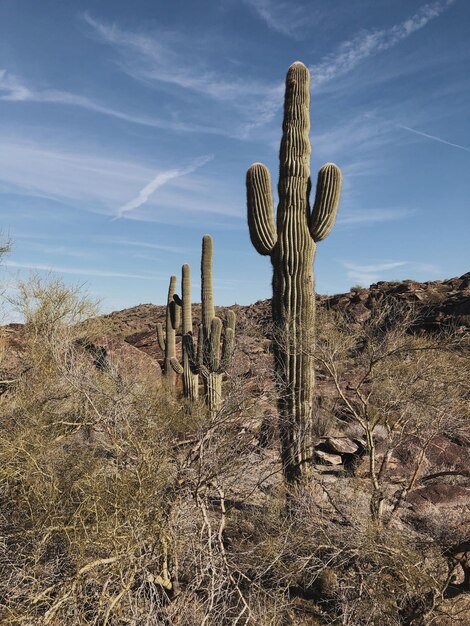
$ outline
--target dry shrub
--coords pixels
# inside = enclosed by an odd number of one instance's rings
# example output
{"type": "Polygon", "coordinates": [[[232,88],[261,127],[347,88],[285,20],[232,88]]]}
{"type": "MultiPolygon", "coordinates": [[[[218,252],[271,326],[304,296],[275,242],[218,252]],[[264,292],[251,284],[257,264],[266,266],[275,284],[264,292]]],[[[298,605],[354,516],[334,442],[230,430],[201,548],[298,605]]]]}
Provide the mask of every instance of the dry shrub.
{"type": "Polygon", "coordinates": [[[116,623],[114,615],[126,610],[129,615],[146,613],[148,603],[161,605],[169,578],[168,527],[176,470],[171,459],[172,419],[180,410],[173,397],[161,390],[136,388],[132,381],[96,369],[88,355],[74,341],[88,330],[76,325],[91,313],[89,303],[76,291],[70,291],[58,281],[46,284],[35,279],[31,285],[21,285],[26,324],[24,330],[23,359],[24,369],[15,387],[2,397],[2,413],[0,450],[2,513],[1,522],[5,548],[2,560],[2,617],[8,623],[93,624],[116,623]]]}
{"type": "MultiPolygon", "coordinates": [[[[453,531],[443,520],[422,519],[426,531],[404,524],[399,514],[388,527],[370,514],[371,476],[315,474],[311,489],[290,495],[288,509],[277,451],[260,447],[256,438],[257,400],[245,395],[240,378],[226,382],[227,399],[218,415],[210,418],[202,406],[185,404],[171,389],[108,368],[98,369],[78,339],[106,334],[106,329],[84,323],[90,314],[88,300],[55,281],[23,287],[22,301],[27,322],[23,336],[22,370],[15,385],[0,397],[0,622],[13,625],[94,626],[227,626],[238,624],[272,626],[330,625],[347,626],[417,626],[453,609],[442,602],[448,578],[448,561],[439,543],[448,545],[453,531]]],[[[352,396],[345,386],[354,370],[364,372],[374,355],[389,355],[386,366],[363,383],[370,393],[366,429],[353,419],[362,434],[369,427],[374,441],[396,447],[408,438],[422,443],[437,426],[440,433],[458,433],[465,405],[448,392],[464,377],[463,354],[429,351],[424,339],[370,329],[368,344],[347,333],[336,322],[319,329],[325,368],[333,347],[339,387],[352,396]],[[405,340],[398,359],[393,352],[398,340],[405,340]],[[412,360],[423,354],[441,355],[433,359],[412,360]]],[[[385,472],[381,484],[389,513],[397,497],[385,472]]]]}

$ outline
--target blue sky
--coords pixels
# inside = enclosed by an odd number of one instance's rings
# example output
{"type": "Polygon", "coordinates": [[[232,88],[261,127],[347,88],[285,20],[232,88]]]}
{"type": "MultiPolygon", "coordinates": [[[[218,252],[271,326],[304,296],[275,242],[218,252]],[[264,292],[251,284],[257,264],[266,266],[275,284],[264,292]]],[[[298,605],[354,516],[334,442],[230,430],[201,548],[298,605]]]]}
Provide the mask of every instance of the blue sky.
{"type": "Polygon", "coordinates": [[[380,280],[431,280],[460,275],[469,270],[470,126],[470,49],[468,31],[470,4],[467,0],[221,0],[182,1],[132,0],[58,2],[51,0],[0,0],[0,224],[15,246],[1,268],[3,285],[34,271],[56,270],[68,283],[85,283],[90,294],[101,299],[104,312],[146,302],[164,303],[169,274],[179,274],[184,261],[192,265],[194,300],[198,299],[201,235],[213,234],[216,303],[248,303],[270,296],[271,264],[252,249],[246,224],[245,173],[252,161],[267,163],[276,185],[284,79],[289,64],[300,59],[312,70],[312,179],[323,162],[334,161],[343,169],[344,189],[335,229],[317,248],[316,287],[319,293],[335,293],[380,280]]]}

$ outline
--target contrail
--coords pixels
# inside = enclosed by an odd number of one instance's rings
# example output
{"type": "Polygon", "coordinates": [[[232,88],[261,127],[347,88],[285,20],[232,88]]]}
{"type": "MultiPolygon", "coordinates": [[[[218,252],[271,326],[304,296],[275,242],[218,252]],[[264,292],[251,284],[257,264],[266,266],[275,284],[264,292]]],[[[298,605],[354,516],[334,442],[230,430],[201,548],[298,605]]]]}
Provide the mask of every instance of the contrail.
{"type": "Polygon", "coordinates": [[[192,173],[213,159],[213,155],[206,155],[198,158],[185,168],[176,168],[158,173],[153,180],[140,191],[137,196],[119,208],[117,215],[114,219],[117,219],[121,217],[125,214],[137,208],[146,203],[151,195],[160,187],[166,183],[176,178],[192,173]]]}
{"type": "Polygon", "coordinates": [[[430,134],[425,133],[409,127],[403,125],[397,124],[398,128],[402,129],[435,141],[469,152],[470,152],[470,148],[462,145],[451,142],[430,134]]]}

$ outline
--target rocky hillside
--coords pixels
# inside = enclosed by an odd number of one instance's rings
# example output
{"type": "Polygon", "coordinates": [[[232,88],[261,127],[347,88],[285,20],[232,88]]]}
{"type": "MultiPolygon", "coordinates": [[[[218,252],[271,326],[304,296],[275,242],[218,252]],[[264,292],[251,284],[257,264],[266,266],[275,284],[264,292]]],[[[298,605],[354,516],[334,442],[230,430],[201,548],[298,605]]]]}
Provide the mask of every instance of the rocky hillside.
{"type": "MultiPolygon", "coordinates": [[[[368,288],[357,287],[346,293],[330,296],[317,295],[318,306],[337,311],[347,312],[355,322],[362,323],[368,319],[373,305],[384,298],[391,298],[412,304],[418,314],[417,327],[424,331],[431,331],[450,326],[463,330],[470,328],[470,271],[462,276],[440,281],[419,282],[408,280],[401,282],[380,282],[373,284],[368,288]]],[[[165,314],[165,305],[141,304],[130,308],[113,312],[100,318],[102,328],[100,334],[115,339],[119,338],[161,362],[163,355],[157,343],[156,326],[157,321],[164,322],[165,314]]],[[[235,305],[229,307],[237,313],[237,343],[244,353],[258,354],[263,351],[261,344],[270,333],[270,300],[263,300],[247,306],[235,305]]],[[[0,366],[0,379],[14,378],[17,361],[16,357],[21,347],[21,324],[11,324],[3,328],[8,339],[9,348],[0,366]]],[[[193,308],[193,320],[196,327],[200,320],[200,305],[196,304],[193,308]]]]}
{"type": "MultiPolygon", "coordinates": [[[[409,280],[401,282],[379,282],[367,288],[354,288],[349,292],[332,296],[318,296],[318,306],[347,312],[353,320],[360,323],[367,320],[373,305],[384,298],[393,298],[413,304],[419,316],[418,325],[422,330],[430,331],[451,325],[457,328],[466,329],[470,328],[470,272],[460,277],[441,281],[418,282],[409,280]]],[[[155,327],[157,321],[164,321],[165,307],[151,304],[142,304],[137,306],[112,313],[103,317],[106,332],[122,337],[127,342],[157,358],[162,356],[157,344],[155,327]]],[[[270,317],[270,300],[263,300],[247,306],[235,305],[229,307],[237,313],[237,337],[247,335],[261,338],[269,333],[270,317]]],[[[195,305],[192,316],[196,325],[200,319],[200,305],[195,305]]]]}

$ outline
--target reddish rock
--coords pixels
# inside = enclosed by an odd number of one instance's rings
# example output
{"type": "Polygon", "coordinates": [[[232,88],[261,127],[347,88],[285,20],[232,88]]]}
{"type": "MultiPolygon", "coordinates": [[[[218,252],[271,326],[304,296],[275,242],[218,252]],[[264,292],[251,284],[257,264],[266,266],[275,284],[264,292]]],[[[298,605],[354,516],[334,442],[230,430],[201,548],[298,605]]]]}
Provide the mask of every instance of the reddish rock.
{"type": "Polygon", "coordinates": [[[109,370],[113,370],[119,375],[131,382],[140,383],[159,383],[161,378],[161,369],[157,362],[149,356],[137,348],[118,338],[112,338],[105,336],[101,336],[79,343],[92,357],[95,365],[98,369],[109,370]]]}
{"type": "Polygon", "coordinates": [[[321,464],[332,465],[342,465],[342,459],[340,455],[331,454],[317,449],[314,452],[314,454],[321,463],[321,464]]]}
{"type": "Polygon", "coordinates": [[[441,483],[422,487],[413,491],[408,495],[407,500],[416,511],[429,505],[440,506],[452,506],[459,503],[470,503],[470,487],[441,483]]]}
{"type": "Polygon", "coordinates": [[[470,448],[458,444],[451,441],[446,436],[439,436],[434,438],[426,452],[426,458],[432,468],[437,471],[450,468],[457,471],[460,470],[465,471],[470,468],[470,448]]]}

